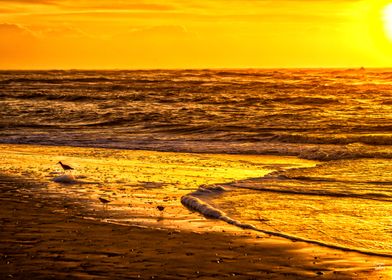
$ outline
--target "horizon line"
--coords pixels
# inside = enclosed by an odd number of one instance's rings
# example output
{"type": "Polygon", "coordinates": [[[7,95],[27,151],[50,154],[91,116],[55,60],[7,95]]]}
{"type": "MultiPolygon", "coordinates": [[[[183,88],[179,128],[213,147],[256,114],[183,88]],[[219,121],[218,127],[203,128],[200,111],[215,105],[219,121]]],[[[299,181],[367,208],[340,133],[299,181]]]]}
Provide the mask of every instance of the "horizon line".
{"type": "Polygon", "coordinates": [[[0,72],[7,71],[162,71],[195,70],[277,70],[281,69],[292,70],[314,70],[318,69],[335,70],[356,70],[379,69],[392,69],[392,66],[387,66],[383,67],[377,66],[372,66],[368,67],[364,66],[346,66],[323,66],[319,67],[203,67],[181,68],[143,68],[0,68],[0,72]]]}

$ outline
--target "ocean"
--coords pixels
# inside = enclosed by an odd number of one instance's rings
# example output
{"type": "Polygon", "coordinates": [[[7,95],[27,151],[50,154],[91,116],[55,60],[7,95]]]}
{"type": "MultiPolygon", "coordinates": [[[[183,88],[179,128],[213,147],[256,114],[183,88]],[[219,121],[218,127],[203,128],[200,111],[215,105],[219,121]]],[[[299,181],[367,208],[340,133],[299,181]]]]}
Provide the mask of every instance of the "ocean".
{"type": "Polygon", "coordinates": [[[333,69],[204,70],[62,71],[0,71],[0,144],[28,144],[60,146],[95,147],[117,149],[223,154],[290,156],[316,161],[315,166],[296,168],[279,168],[262,177],[237,180],[203,187],[185,197],[193,199],[182,201],[187,206],[203,212],[196,204],[206,203],[211,217],[219,218],[232,224],[283,236],[339,248],[392,257],[392,69],[333,69]]]}

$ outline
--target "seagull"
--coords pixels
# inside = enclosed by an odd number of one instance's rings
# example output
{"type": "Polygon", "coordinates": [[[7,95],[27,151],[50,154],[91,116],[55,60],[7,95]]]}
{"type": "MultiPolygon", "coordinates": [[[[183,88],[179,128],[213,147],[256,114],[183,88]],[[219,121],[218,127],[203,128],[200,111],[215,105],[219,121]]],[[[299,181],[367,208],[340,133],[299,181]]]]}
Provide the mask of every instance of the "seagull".
{"type": "Polygon", "coordinates": [[[63,164],[60,160],[58,163],[59,164],[60,164],[64,171],[65,172],[68,170],[73,170],[75,169],[71,167],[71,166],[63,164]]]}

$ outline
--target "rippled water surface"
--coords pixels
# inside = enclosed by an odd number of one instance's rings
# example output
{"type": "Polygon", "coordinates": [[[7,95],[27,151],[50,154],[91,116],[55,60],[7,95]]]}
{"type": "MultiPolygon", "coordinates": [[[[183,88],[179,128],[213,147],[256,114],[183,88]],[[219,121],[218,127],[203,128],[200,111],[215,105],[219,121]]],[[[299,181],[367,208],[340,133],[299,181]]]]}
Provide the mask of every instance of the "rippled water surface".
{"type": "MultiPolygon", "coordinates": [[[[134,148],[149,148],[165,150],[219,150],[228,152],[301,154],[306,147],[317,148],[336,145],[331,151],[341,148],[346,152],[348,145],[369,145],[389,145],[391,141],[392,83],[392,70],[232,70],[228,71],[208,70],[156,71],[80,71],[0,72],[1,125],[0,142],[64,144],[134,148]],[[190,141],[203,142],[203,147],[190,141]],[[283,150],[281,144],[286,144],[283,150]]],[[[362,149],[359,153],[367,152],[362,149]]]]}
{"type": "Polygon", "coordinates": [[[201,70],[107,71],[34,71],[0,72],[0,143],[13,143],[82,146],[185,152],[291,155],[321,161],[316,167],[275,171],[266,177],[233,182],[225,185],[226,191],[211,196],[203,194],[194,194],[235,221],[253,225],[258,228],[361,251],[392,255],[392,69],[331,70],[201,70]]]}
{"type": "Polygon", "coordinates": [[[210,202],[215,207],[237,221],[253,225],[259,228],[319,242],[323,244],[334,245],[344,248],[357,249],[363,252],[368,252],[392,255],[392,166],[390,160],[372,159],[364,160],[341,160],[320,164],[315,167],[276,172],[262,178],[242,181],[230,184],[226,186],[227,191],[210,202]]]}

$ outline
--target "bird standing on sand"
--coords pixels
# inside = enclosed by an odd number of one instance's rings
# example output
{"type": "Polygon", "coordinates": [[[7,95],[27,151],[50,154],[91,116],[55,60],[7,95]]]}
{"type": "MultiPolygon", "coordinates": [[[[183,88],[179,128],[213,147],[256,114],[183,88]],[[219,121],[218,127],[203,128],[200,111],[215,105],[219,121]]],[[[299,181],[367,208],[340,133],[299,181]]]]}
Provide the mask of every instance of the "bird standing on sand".
{"type": "Polygon", "coordinates": [[[112,201],[110,201],[104,198],[99,197],[100,202],[103,204],[103,207],[108,206],[106,205],[112,201]]]}
{"type": "Polygon", "coordinates": [[[71,167],[71,166],[63,164],[60,160],[58,163],[59,164],[60,164],[64,171],[65,172],[69,170],[73,170],[75,169],[71,167]]]}
{"type": "Polygon", "coordinates": [[[112,202],[104,198],[99,197],[99,200],[104,204],[105,204],[112,202]]]}
{"type": "Polygon", "coordinates": [[[163,220],[163,211],[165,208],[164,206],[160,205],[156,206],[156,207],[160,212],[160,217],[157,218],[157,220],[158,222],[162,220],[163,220]]]}

